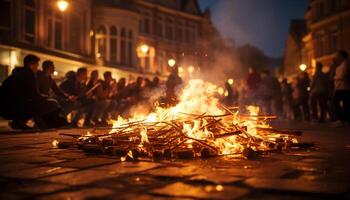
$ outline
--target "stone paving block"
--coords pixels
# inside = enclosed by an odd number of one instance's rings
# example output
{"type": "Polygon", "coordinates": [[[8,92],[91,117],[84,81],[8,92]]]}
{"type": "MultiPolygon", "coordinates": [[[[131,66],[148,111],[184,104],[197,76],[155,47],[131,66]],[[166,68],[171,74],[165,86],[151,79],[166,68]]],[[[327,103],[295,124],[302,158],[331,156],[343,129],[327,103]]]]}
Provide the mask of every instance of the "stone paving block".
{"type": "Polygon", "coordinates": [[[0,175],[6,173],[4,172],[14,171],[18,171],[20,170],[34,168],[39,166],[35,164],[21,163],[2,163],[0,166],[0,175]]]}
{"type": "Polygon", "coordinates": [[[100,157],[89,157],[81,159],[76,159],[74,160],[61,163],[53,164],[56,166],[64,167],[79,168],[88,168],[103,165],[110,164],[118,162],[118,160],[116,159],[100,157]]]}
{"type": "Polygon", "coordinates": [[[246,184],[254,188],[263,189],[273,190],[286,191],[290,191],[310,193],[331,194],[342,194],[346,192],[349,188],[349,186],[342,183],[323,181],[325,182],[313,181],[306,181],[302,179],[268,179],[254,178],[250,178],[245,181],[246,184]]]}
{"type": "Polygon", "coordinates": [[[189,179],[190,181],[199,182],[209,182],[217,184],[231,184],[243,180],[243,178],[229,175],[225,173],[207,173],[209,174],[204,174],[196,175],[192,177],[189,179]]]}
{"type": "Polygon", "coordinates": [[[114,194],[114,193],[112,190],[104,188],[89,188],[87,189],[82,189],[77,191],[73,191],[58,193],[57,195],[57,193],[50,195],[46,196],[42,196],[35,199],[50,200],[60,200],[64,199],[69,200],[76,200],[95,199],[105,199],[110,196],[118,196],[118,194],[114,194]]]}
{"type": "Polygon", "coordinates": [[[107,165],[95,168],[97,170],[102,170],[107,171],[110,173],[117,174],[136,173],[141,172],[152,169],[157,167],[162,166],[161,164],[152,162],[145,162],[139,161],[141,162],[120,162],[115,164],[107,165]]]}
{"type": "Polygon", "coordinates": [[[44,194],[51,193],[68,188],[68,186],[61,184],[48,183],[44,182],[46,183],[34,184],[32,184],[18,188],[16,191],[17,192],[24,193],[32,195],[40,195],[44,194]]]}
{"type": "Polygon", "coordinates": [[[153,175],[151,176],[165,177],[180,178],[188,176],[191,176],[199,174],[201,169],[193,166],[188,166],[184,167],[164,167],[151,170],[144,172],[144,174],[153,175]]]}
{"type": "Polygon", "coordinates": [[[232,186],[213,185],[201,186],[191,185],[179,182],[166,186],[162,188],[155,189],[150,192],[151,194],[155,194],[173,197],[185,197],[190,198],[211,199],[236,199],[248,193],[247,189],[240,188],[232,186]]]}
{"type": "Polygon", "coordinates": [[[83,185],[106,179],[117,177],[113,174],[108,173],[104,173],[99,170],[94,170],[90,169],[88,170],[82,170],[77,172],[73,172],[55,176],[44,178],[42,180],[51,182],[72,185],[83,185]]]}
{"type": "Polygon", "coordinates": [[[59,174],[76,170],[77,169],[72,168],[54,167],[36,167],[38,168],[24,169],[26,170],[11,171],[4,174],[2,174],[2,176],[10,178],[25,179],[35,179],[52,175],[59,174]]]}

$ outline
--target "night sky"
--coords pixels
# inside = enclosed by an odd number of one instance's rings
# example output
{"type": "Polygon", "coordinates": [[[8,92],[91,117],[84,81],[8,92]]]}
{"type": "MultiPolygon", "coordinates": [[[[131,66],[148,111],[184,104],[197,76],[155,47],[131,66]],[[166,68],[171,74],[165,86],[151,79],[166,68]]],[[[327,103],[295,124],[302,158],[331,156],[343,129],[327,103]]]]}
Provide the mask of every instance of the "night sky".
{"type": "Polygon", "coordinates": [[[203,11],[206,8],[210,8],[212,13],[212,19],[216,28],[217,28],[224,37],[230,37],[235,41],[238,46],[247,43],[255,45],[264,51],[266,55],[274,57],[283,56],[284,52],[285,43],[289,27],[289,23],[291,19],[298,18],[302,19],[308,4],[307,0],[198,0],[203,11]]]}

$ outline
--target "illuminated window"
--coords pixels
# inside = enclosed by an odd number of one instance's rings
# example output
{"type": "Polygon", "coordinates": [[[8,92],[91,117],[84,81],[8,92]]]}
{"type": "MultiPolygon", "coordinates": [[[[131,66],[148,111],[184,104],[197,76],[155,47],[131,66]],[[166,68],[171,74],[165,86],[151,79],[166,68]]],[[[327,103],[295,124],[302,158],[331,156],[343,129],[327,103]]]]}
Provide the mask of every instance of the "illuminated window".
{"type": "Polygon", "coordinates": [[[100,26],[97,31],[96,38],[97,55],[101,58],[105,59],[106,53],[106,30],[104,26],[100,26]]]}

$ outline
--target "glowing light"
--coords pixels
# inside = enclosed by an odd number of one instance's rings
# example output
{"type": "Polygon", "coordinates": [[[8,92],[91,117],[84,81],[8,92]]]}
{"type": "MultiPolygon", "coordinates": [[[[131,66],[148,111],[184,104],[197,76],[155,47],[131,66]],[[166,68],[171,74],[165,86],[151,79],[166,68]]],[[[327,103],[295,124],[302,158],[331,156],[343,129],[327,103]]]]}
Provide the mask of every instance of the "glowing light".
{"type": "Polygon", "coordinates": [[[234,79],[230,78],[229,80],[228,78],[228,83],[231,85],[235,84],[234,83],[234,79]]]}
{"type": "Polygon", "coordinates": [[[301,64],[299,67],[301,71],[305,71],[307,67],[305,64],[301,64]]]}
{"type": "Polygon", "coordinates": [[[169,59],[168,61],[168,65],[171,67],[174,67],[176,63],[177,62],[173,59],[169,59]]]}
{"type": "Polygon", "coordinates": [[[140,48],[141,52],[145,54],[148,53],[149,49],[149,46],[145,44],[141,45],[140,48]]]}
{"type": "Polygon", "coordinates": [[[217,185],[216,188],[217,191],[222,191],[223,190],[223,186],[221,185],[217,185]]]}
{"type": "Polygon", "coordinates": [[[221,87],[218,88],[218,92],[220,95],[224,95],[225,90],[221,87]]]}
{"type": "Polygon", "coordinates": [[[188,72],[191,73],[195,72],[194,71],[194,67],[193,66],[189,66],[188,68],[188,72]]]}
{"type": "Polygon", "coordinates": [[[53,140],[52,143],[53,147],[56,148],[58,147],[59,141],[57,140],[53,140]]]}
{"type": "Polygon", "coordinates": [[[60,11],[63,12],[67,10],[65,9],[67,9],[69,5],[68,1],[64,0],[59,0],[58,2],[57,0],[57,5],[60,11]]]}
{"type": "Polygon", "coordinates": [[[58,72],[56,71],[54,71],[53,74],[54,76],[58,76],[58,72]]]}
{"type": "Polygon", "coordinates": [[[184,71],[183,67],[180,66],[178,69],[179,74],[180,73],[183,73],[184,71]]]}

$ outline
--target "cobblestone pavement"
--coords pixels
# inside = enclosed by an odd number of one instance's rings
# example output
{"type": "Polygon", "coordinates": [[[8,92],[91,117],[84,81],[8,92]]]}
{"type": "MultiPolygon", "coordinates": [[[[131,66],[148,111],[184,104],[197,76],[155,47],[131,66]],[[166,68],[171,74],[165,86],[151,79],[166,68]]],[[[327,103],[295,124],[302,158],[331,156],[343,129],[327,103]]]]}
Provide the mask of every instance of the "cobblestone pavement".
{"type": "Polygon", "coordinates": [[[206,160],[184,160],[169,162],[152,162],[148,161],[130,162],[120,162],[118,158],[101,155],[87,155],[79,150],[65,149],[53,149],[50,142],[57,137],[59,132],[71,132],[75,130],[56,131],[41,133],[0,133],[0,176],[1,192],[0,199],[102,199],[197,199],[274,199],[278,200],[311,199],[350,199],[350,129],[338,128],[330,128],[325,125],[281,122],[277,124],[278,128],[298,128],[304,131],[301,141],[311,141],[316,143],[316,148],[311,150],[302,150],[271,154],[252,160],[223,157],[206,160]]]}

